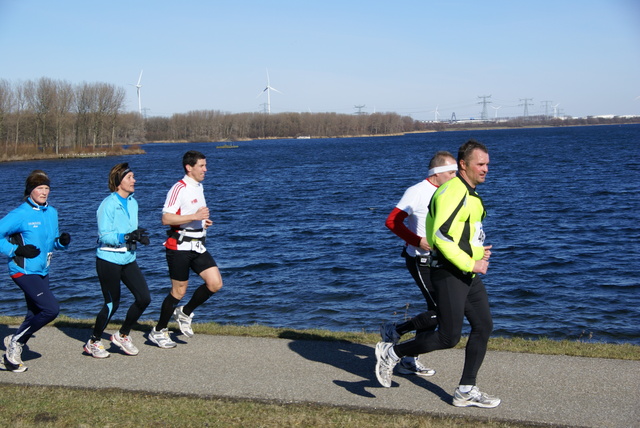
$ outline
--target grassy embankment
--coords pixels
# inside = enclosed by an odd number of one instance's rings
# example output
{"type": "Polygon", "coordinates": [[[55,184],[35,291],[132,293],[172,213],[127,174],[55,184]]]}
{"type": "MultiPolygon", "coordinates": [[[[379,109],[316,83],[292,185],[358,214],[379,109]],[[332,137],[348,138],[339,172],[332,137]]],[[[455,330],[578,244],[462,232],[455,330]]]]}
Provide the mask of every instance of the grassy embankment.
{"type": "Polygon", "coordinates": [[[8,151],[0,154],[0,162],[30,161],[35,160],[61,159],[74,158],[85,158],[130,155],[143,154],[147,153],[138,145],[132,145],[125,147],[121,145],[117,145],[109,148],[96,148],[95,150],[90,148],[84,148],[80,150],[73,150],[66,148],[61,150],[56,154],[52,148],[48,148],[43,151],[39,150],[34,147],[22,147],[16,152],[9,153],[8,151]]]}
{"type": "MultiPolygon", "coordinates": [[[[485,412],[477,414],[479,419],[437,416],[399,412],[381,412],[305,404],[297,404],[182,396],[165,394],[138,393],[116,390],[94,390],[71,388],[9,385],[0,383],[0,417],[3,426],[73,427],[78,426],[154,426],[281,427],[285,426],[344,427],[376,426],[395,427],[456,427],[469,425],[494,428],[513,427],[530,427],[534,425],[491,421],[485,412]]],[[[516,338],[492,338],[489,344],[489,350],[634,360],[640,360],[640,347],[627,344],[619,345],[578,341],[556,341],[543,338],[532,340],[516,338]]],[[[296,340],[337,340],[365,344],[375,344],[379,339],[379,334],[362,332],[332,332],[324,330],[303,330],[279,329],[259,325],[243,326],[208,323],[194,325],[194,330],[199,334],[282,338],[296,340]]],[[[91,329],[92,320],[77,320],[62,316],[51,325],[59,327],[91,329]]],[[[0,316],[0,324],[17,325],[22,319],[0,316]]],[[[135,327],[143,332],[152,328],[149,321],[135,327]]],[[[111,324],[107,329],[116,329],[119,324],[111,324]]],[[[463,340],[457,347],[463,347],[467,340],[463,340]]]]}

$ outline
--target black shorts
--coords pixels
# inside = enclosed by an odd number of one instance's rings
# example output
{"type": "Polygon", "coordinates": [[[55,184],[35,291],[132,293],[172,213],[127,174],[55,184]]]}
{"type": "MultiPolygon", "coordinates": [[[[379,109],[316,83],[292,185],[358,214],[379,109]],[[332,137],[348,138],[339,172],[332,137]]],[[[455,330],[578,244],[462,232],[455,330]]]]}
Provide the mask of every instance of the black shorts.
{"type": "Polygon", "coordinates": [[[170,278],[177,281],[187,281],[189,278],[189,270],[192,269],[197,275],[209,268],[218,266],[208,250],[203,253],[198,253],[194,251],[174,250],[166,249],[166,257],[168,265],[170,278]]]}

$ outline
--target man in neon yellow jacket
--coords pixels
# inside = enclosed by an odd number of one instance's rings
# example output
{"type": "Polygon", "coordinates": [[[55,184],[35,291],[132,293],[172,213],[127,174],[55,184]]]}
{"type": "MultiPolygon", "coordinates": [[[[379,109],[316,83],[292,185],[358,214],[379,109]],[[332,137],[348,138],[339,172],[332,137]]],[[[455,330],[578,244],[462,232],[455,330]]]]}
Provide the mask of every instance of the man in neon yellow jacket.
{"type": "Polygon", "coordinates": [[[453,398],[453,405],[461,407],[474,406],[492,409],[500,404],[500,399],[479,391],[476,385],[476,376],[485,356],[488,342],[493,326],[486,289],[478,274],[486,274],[492,246],[484,246],[485,235],[481,224],[486,215],[482,200],[476,191],[476,186],[484,182],[488,171],[489,155],[486,146],[474,140],[470,140],[460,147],[458,154],[458,176],[441,185],[432,198],[426,223],[427,237],[434,259],[432,263],[431,279],[437,295],[438,330],[417,334],[414,339],[395,345],[380,341],[376,346],[376,376],[384,387],[390,387],[393,368],[403,356],[413,356],[441,349],[452,348],[460,341],[465,316],[471,325],[471,330],[467,344],[463,373],[453,398]]]}
{"type": "Polygon", "coordinates": [[[485,259],[484,234],[482,222],[486,215],[482,200],[475,189],[475,185],[480,179],[484,182],[488,160],[487,153],[485,167],[476,166],[477,172],[471,171],[474,177],[469,177],[470,173],[460,172],[466,178],[457,177],[444,184],[434,196],[436,200],[432,202],[427,220],[428,241],[430,246],[437,249],[436,267],[448,267],[455,271],[457,269],[465,274],[486,273],[489,258],[485,259]]]}

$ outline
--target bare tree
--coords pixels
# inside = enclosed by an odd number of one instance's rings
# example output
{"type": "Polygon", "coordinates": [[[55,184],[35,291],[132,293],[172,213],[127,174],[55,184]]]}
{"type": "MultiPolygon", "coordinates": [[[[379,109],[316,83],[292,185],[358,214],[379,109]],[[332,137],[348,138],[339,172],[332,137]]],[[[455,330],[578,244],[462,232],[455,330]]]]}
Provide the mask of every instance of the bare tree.
{"type": "Polygon", "coordinates": [[[27,93],[27,97],[29,105],[35,112],[37,121],[36,138],[36,145],[45,149],[51,145],[50,138],[51,130],[50,119],[55,107],[56,84],[52,79],[43,77],[39,79],[27,93]]]}
{"type": "Polygon", "coordinates": [[[118,123],[118,117],[124,107],[126,95],[125,89],[121,87],[119,88],[112,85],[112,94],[111,101],[108,112],[110,121],[111,135],[111,139],[110,144],[112,149],[115,141],[116,130],[118,123]]]}
{"type": "Polygon", "coordinates": [[[20,139],[21,126],[21,122],[22,116],[27,107],[27,99],[25,93],[25,87],[23,83],[18,83],[14,85],[13,94],[14,92],[15,106],[14,114],[15,118],[15,127],[14,154],[18,154],[18,146],[20,139]]]}
{"type": "Polygon", "coordinates": [[[27,80],[23,86],[27,109],[31,111],[34,117],[30,131],[31,131],[30,136],[26,137],[24,141],[32,141],[37,150],[38,144],[38,122],[36,118],[35,104],[36,94],[36,83],[32,80],[27,80]]]}
{"type": "MultiPolygon", "coordinates": [[[[95,86],[96,101],[92,112],[93,120],[92,132],[94,150],[97,144],[102,146],[105,124],[110,125],[112,120],[117,118],[117,113],[122,107],[124,103],[124,89],[118,90],[114,85],[105,83],[97,83],[95,86]]],[[[113,131],[109,133],[113,135],[113,131]]]]}
{"type": "Polygon", "coordinates": [[[55,107],[54,111],[55,115],[55,126],[56,130],[55,139],[55,151],[56,155],[59,154],[60,144],[64,137],[64,129],[67,116],[71,113],[75,96],[72,85],[64,80],[56,83],[56,90],[54,103],[55,107]]]}
{"type": "Polygon", "coordinates": [[[10,83],[5,79],[0,79],[0,138],[4,138],[5,142],[5,158],[8,154],[9,134],[5,135],[5,125],[4,127],[6,115],[11,112],[14,101],[10,83]]]}
{"type": "Polygon", "coordinates": [[[76,109],[76,130],[75,145],[79,148],[85,147],[88,143],[91,127],[92,129],[92,112],[95,110],[97,101],[97,94],[94,86],[93,86],[85,82],[76,87],[75,105],[76,109]]]}

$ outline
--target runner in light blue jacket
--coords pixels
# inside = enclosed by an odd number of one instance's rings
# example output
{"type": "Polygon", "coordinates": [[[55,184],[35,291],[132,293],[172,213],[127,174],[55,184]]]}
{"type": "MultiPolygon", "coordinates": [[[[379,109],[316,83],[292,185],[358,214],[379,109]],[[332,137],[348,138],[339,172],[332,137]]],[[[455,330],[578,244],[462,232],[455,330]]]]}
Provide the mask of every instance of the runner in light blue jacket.
{"type": "Polygon", "coordinates": [[[150,303],[150,293],[145,279],[136,261],[137,243],[150,244],[146,230],[138,227],[138,204],[133,196],[136,181],[128,163],[114,165],[109,174],[109,189],[113,192],[102,201],[97,211],[98,233],[98,248],[96,254],[96,269],[104,299],[104,303],[96,318],[92,334],[84,346],[84,352],[96,358],[106,358],[110,355],[102,343],[101,339],[106,327],[119,306],[121,295],[121,281],[130,290],[135,300],[128,310],[124,321],[118,332],[110,336],[111,343],[121,349],[126,355],[137,355],[139,351],[133,344],[130,333],[132,327],[150,303]]]}
{"type": "Polygon", "coordinates": [[[122,197],[117,192],[113,192],[103,200],[99,207],[97,212],[98,234],[98,248],[96,252],[96,256],[101,259],[113,263],[121,265],[127,264],[136,260],[135,248],[132,252],[127,247],[127,243],[125,237],[130,232],[138,229],[138,203],[131,193],[126,197],[122,197]]]}
{"type": "Polygon", "coordinates": [[[36,331],[55,319],[59,312],[59,304],[49,287],[49,266],[54,249],[66,249],[71,241],[68,233],[59,234],[57,210],[47,203],[50,190],[50,180],[44,171],[34,170],[27,179],[24,193],[25,202],[5,216],[0,222],[0,252],[9,257],[8,267],[11,278],[24,292],[27,305],[27,314],[23,322],[14,334],[4,337],[5,352],[3,359],[6,369],[16,372],[23,372],[27,369],[21,358],[22,348],[36,331]]]}

